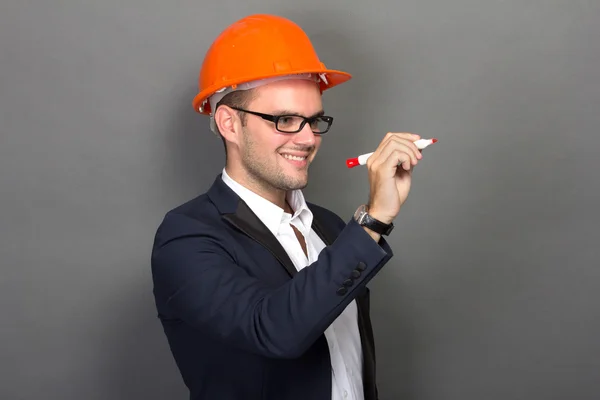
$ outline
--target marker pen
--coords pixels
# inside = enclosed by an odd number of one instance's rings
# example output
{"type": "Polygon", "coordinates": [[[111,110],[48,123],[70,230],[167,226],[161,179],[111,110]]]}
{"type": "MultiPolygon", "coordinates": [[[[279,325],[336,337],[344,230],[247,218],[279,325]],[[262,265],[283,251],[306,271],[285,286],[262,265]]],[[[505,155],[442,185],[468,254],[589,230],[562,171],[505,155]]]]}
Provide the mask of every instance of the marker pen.
{"type": "MultiPolygon", "coordinates": [[[[347,159],[346,164],[348,168],[352,168],[359,165],[365,165],[368,159],[373,153],[373,152],[364,154],[354,158],[347,159]]],[[[419,150],[421,150],[438,141],[438,139],[434,138],[432,139],[421,139],[413,142],[419,150]]]]}

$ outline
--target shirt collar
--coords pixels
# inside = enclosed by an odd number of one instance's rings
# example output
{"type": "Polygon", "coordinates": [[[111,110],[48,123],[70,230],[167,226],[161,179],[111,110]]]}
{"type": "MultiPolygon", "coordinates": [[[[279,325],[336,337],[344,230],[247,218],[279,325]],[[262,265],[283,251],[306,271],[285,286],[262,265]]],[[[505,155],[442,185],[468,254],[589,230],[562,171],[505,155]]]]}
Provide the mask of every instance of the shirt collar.
{"type": "Polygon", "coordinates": [[[294,212],[293,216],[283,211],[283,209],[276,205],[232,179],[223,167],[222,175],[222,179],[249,207],[274,235],[278,234],[279,228],[282,223],[299,222],[296,226],[304,236],[307,236],[311,228],[313,216],[306,203],[305,199],[301,190],[288,191],[287,200],[294,212]]]}

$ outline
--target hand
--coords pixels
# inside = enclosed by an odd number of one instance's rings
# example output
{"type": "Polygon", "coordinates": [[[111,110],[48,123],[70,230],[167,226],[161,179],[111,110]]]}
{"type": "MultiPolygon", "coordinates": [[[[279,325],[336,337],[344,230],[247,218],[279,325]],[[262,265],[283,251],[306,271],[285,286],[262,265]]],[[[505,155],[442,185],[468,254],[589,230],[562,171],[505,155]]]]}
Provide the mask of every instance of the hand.
{"type": "Polygon", "coordinates": [[[415,146],[413,142],[420,139],[419,135],[408,133],[388,133],[374,152],[367,161],[370,186],[369,213],[372,217],[384,223],[391,223],[399,212],[402,205],[406,200],[410,190],[412,169],[422,157],[421,151],[415,146]]]}

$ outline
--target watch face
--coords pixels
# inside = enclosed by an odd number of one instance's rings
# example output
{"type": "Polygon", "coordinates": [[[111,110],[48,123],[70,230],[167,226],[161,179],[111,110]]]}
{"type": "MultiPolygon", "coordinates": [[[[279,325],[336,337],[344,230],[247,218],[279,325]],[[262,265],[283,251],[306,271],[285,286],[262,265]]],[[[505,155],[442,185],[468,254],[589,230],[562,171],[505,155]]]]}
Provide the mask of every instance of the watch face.
{"type": "Polygon", "coordinates": [[[362,224],[367,214],[365,205],[361,205],[356,211],[354,217],[356,221],[360,224],[362,224]]]}
{"type": "Polygon", "coordinates": [[[361,212],[357,220],[360,225],[364,224],[367,217],[367,214],[365,212],[361,212]]]}

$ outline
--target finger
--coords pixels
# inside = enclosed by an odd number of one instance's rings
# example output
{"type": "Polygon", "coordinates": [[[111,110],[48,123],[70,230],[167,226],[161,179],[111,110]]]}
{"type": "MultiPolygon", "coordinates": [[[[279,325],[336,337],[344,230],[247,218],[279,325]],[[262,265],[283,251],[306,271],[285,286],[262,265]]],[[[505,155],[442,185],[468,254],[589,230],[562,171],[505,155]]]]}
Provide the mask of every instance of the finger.
{"type": "Polygon", "coordinates": [[[420,135],[414,133],[404,132],[388,132],[385,136],[383,141],[392,137],[395,137],[409,140],[414,141],[421,139],[420,135]]]}
{"type": "Polygon", "coordinates": [[[416,134],[408,133],[397,133],[389,132],[385,137],[383,141],[379,145],[377,150],[385,148],[391,141],[400,141],[406,143],[410,143],[410,147],[414,150],[415,157],[420,159],[421,158],[419,149],[414,145],[414,141],[419,140],[420,136],[416,134]]]}
{"type": "Polygon", "coordinates": [[[384,148],[381,152],[379,158],[384,162],[389,156],[392,152],[397,151],[402,151],[406,153],[410,158],[410,162],[414,165],[416,165],[419,157],[417,156],[416,147],[412,142],[404,140],[396,139],[391,139],[384,148]]]}
{"type": "Polygon", "coordinates": [[[393,141],[402,145],[406,147],[407,151],[410,151],[411,156],[415,161],[421,159],[422,155],[417,147],[412,140],[408,140],[396,138],[393,139],[393,141]]]}
{"type": "Polygon", "coordinates": [[[374,160],[373,164],[368,168],[371,170],[388,170],[393,167],[394,171],[398,167],[402,166],[402,170],[403,169],[407,170],[414,166],[417,162],[406,149],[406,147],[403,149],[395,149],[392,147],[386,150],[386,152],[381,154],[378,159],[374,160]]]}
{"type": "Polygon", "coordinates": [[[393,152],[389,154],[385,161],[383,165],[385,168],[396,169],[400,166],[405,170],[408,171],[412,168],[412,160],[409,154],[403,151],[398,150],[394,150],[393,152]]]}
{"type": "Polygon", "coordinates": [[[390,146],[394,143],[403,143],[411,148],[415,160],[422,158],[422,156],[413,142],[419,140],[420,136],[412,133],[397,133],[389,132],[384,138],[378,147],[367,161],[367,167],[370,168],[376,164],[378,165],[385,162],[385,161],[394,148],[390,146]],[[378,162],[379,159],[382,162],[378,162]]]}
{"type": "Polygon", "coordinates": [[[396,139],[402,139],[413,142],[418,140],[421,139],[420,135],[412,133],[404,132],[390,132],[388,133],[387,133],[383,140],[381,144],[395,138],[396,139]]]}

